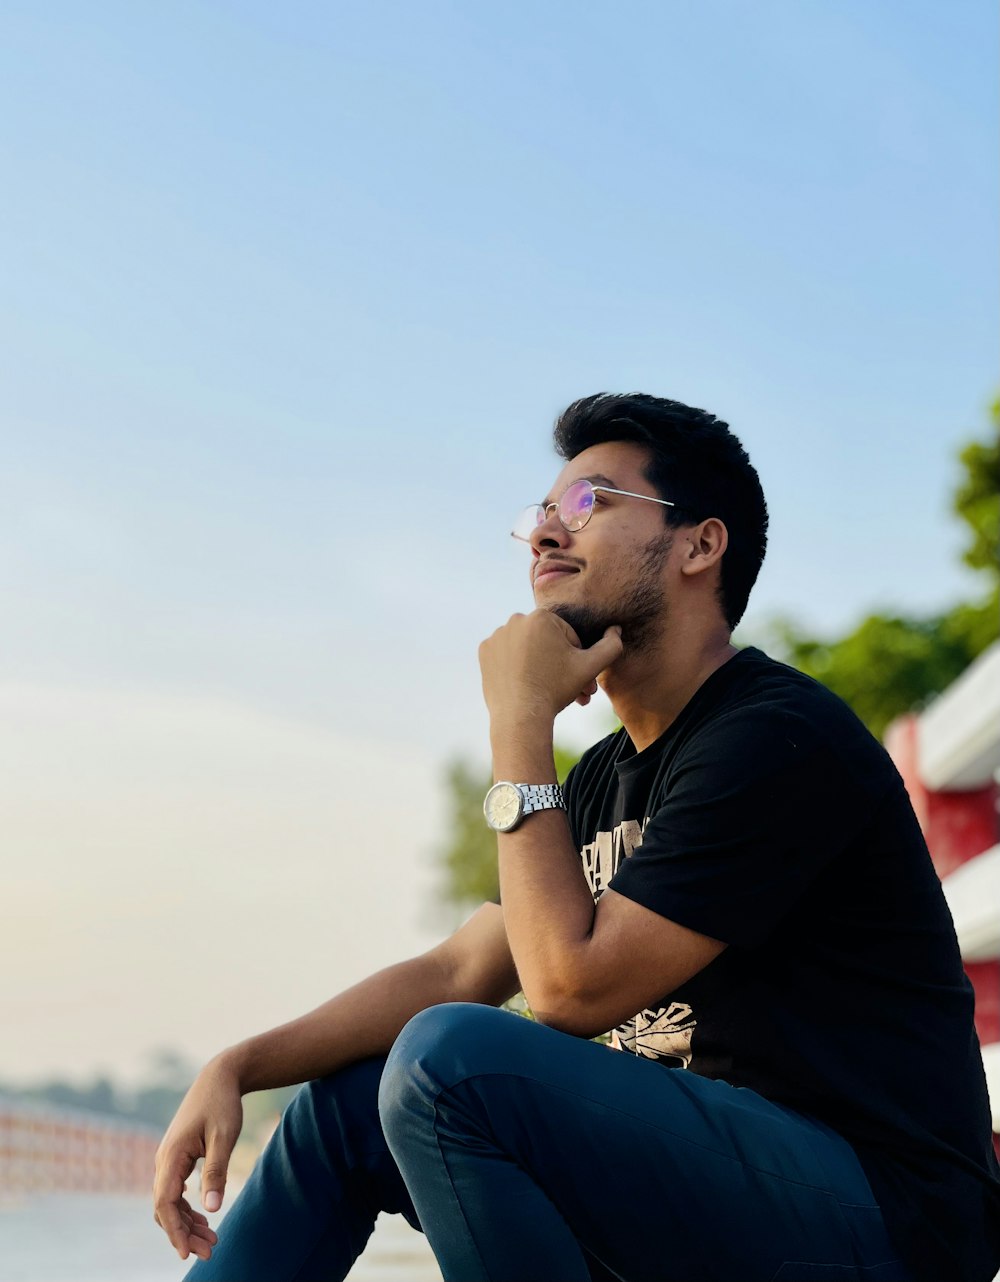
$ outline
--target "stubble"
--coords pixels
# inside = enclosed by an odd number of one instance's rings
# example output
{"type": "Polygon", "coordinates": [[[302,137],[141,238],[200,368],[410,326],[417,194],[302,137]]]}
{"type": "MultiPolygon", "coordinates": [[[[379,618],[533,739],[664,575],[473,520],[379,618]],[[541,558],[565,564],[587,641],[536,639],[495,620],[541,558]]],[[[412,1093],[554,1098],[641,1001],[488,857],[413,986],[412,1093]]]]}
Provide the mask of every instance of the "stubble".
{"type": "Polygon", "coordinates": [[[620,595],[606,603],[556,604],[549,608],[572,627],[584,648],[589,648],[603,636],[608,627],[615,625],[622,627],[622,641],[630,653],[640,653],[649,647],[655,636],[662,630],[667,611],[660,579],[660,572],[673,544],[674,534],[669,531],[646,544],[630,567],[623,569],[623,578],[627,577],[620,595]]]}

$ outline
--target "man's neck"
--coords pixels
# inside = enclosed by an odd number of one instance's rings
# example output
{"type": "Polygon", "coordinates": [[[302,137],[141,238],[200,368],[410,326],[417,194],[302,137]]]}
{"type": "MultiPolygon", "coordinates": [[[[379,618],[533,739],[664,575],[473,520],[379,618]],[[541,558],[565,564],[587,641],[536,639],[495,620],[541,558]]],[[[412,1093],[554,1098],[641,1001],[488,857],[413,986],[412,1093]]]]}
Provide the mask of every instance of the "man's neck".
{"type": "Polygon", "coordinates": [[[601,684],[637,752],[641,752],[666,731],[706,679],[739,651],[731,645],[728,631],[720,629],[707,634],[669,632],[647,649],[631,656],[627,650],[615,666],[602,675],[601,684]]]}

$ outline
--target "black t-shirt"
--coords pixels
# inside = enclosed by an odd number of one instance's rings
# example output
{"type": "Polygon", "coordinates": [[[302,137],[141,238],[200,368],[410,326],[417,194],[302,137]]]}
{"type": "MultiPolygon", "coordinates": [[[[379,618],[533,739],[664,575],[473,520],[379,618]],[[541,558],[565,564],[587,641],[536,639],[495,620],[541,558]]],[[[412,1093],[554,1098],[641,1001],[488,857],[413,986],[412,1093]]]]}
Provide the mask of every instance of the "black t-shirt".
{"type": "Polygon", "coordinates": [[[623,729],[592,747],[574,769],[565,784],[570,824],[595,900],[607,887],[668,918],[730,946],[694,978],[613,1033],[618,1048],[742,1087],[823,1121],[847,1139],[858,1153],[897,1248],[921,1281],[986,1282],[1000,1266],[1000,1169],[993,1151],[984,1073],[973,1021],[973,993],[961,964],[953,923],[902,781],[888,755],[845,704],[819,683],[751,648],[742,650],[706,680],[663,736],[639,754],[623,729]]]}

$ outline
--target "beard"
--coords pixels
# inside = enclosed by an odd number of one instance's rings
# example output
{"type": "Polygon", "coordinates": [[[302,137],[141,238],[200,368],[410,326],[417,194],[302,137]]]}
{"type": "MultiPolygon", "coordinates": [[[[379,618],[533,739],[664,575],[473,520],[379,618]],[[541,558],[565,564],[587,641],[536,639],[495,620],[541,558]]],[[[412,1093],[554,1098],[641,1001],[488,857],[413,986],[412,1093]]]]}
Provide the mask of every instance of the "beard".
{"type": "Polygon", "coordinates": [[[589,648],[601,639],[609,626],[621,626],[623,643],[631,653],[640,653],[649,647],[666,617],[666,604],[660,579],[660,572],[673,543],[674,533],[668,532],[645,544],[632,571],[619,596],[606,604],[554,605],[550,610],[573,628],[583,648],[589,648]]]}

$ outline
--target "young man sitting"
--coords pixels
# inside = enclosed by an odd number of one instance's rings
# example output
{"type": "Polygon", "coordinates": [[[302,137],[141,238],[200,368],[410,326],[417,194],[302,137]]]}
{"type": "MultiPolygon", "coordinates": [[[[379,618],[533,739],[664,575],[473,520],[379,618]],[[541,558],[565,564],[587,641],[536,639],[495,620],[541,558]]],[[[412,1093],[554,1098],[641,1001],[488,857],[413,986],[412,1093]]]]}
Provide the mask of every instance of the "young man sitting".
{"type": "Polygon", "coordinates": [[[664,1282],[864,1279],[868,1282],[989,1282],[1000,1265],[1000,1180],[968,984],[944,898],[900,778],[885,752],[842,701],[800,673],[730,641],[764,557],[768,513],[756,471],[730,429],[706,412],[655,397],[596,395],[574,403],[558,420],[554,439],[565,464],[544,502],[525,513],[536,611],[511,617],[479,650],[496,778],[484,808],[498,835],[501,904],[484,904],[458,932],[427,954],[382,971],[297,1021],[222,1052],[199,1075],[165,1136],[158,1159],[155,1215],[182,1257],[198,1255],[189,1282],[324,1282],[345,1277],[382,1210],[400,1213],[426,1233],[447,1282],[664,1282]],[[246,1091],[306,1080],[217,1236],[184,1198],[183,1182],[204,1154],[203,1202],[217,1210],[246,1091]],[[601,684],[623,727],[591,748],[559,789],[553,762],[553,718],[571,702],[588,700],[601,684]],[[536,1021],[494,1009],[521,988],[536,1021]],[[589,1040],[612,1029],[612,1049],[589,1040]]]}

